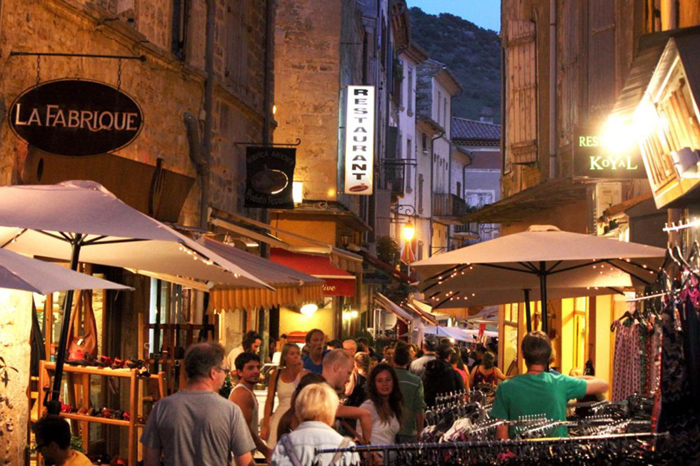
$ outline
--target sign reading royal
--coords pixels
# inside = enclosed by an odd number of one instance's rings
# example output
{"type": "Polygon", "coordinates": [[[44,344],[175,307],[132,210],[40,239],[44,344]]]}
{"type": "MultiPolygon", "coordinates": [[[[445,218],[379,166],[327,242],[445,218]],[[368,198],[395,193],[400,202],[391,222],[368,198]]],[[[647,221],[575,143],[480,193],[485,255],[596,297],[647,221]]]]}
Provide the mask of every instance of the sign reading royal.
{"type": "Polygon", "coordinates": [[[584,127],[576,127],[574,134],[574,175],[595,178],[646,178],[646,171],[639,150],[636,146],[625,153],[619,154],[609,148],[605,139],[590,128],[584,127]]]}
{"type": "Polygon", "coordinates": [[[10,126],[15,134],[28,143],[46,152],[59,155],[76,156],[94,155],[114,151],[127,146],[138,136],[143,127],[143,114],[139,106],[132,98],[122,91],[109,85],[93,81],[64,79],[47,82],[31,88],[22,93],[12,104],[10,112],[10,126]]]}
{"type": "Polygon", "coordinates": [[[361,195],[371,195],[373,191],[374,145],[375,95],[375,90],[373,86],[348,86],[346,114],[345,177],[344,193],[348,194],[361,195]]]}

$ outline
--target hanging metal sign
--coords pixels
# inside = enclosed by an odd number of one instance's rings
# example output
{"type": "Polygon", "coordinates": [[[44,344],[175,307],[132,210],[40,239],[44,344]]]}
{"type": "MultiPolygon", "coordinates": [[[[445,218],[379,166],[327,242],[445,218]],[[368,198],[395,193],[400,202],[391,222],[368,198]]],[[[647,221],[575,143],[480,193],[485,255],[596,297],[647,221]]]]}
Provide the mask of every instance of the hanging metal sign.
{"type": "Polygon", "coordinates": [[[9,124],[14,133],[20,138],[39,149],[53,154],[71,156],[83,156],[101,154],[121,149],[134,141],[142,129],[144,121],[143,114],[138,104],[129,96],[121,90],[106,84],[94,81],[65,79],[46,82],[25,91],[11,104],[9,124]]]}
{"type": "Polygon", "coordinates": [[[348,93],[346,106],[345,155],[345,183],[344,190],[345,194],[364,195],[371,195],[373,190],[374,152],[375,90],[373,86],[348,86],[348,93]]]}
{"type": "Polygon", "coordinates": [[[267,147],[263,146],[248,146],[246,150],[246,180],[245,207],[288,209],[293,209],[294,205],[292,193],[293,189],[293,179],[296,160],[296,148],[267,147]]]}

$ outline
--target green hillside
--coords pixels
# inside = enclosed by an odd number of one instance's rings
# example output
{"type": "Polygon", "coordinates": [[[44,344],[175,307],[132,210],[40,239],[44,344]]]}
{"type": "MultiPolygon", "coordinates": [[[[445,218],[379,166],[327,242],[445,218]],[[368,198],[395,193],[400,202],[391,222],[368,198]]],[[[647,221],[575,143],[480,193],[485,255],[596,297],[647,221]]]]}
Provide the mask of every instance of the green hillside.
{"type": "Polygon", "coordinates": [[[478,119],[483,106],[492,106],[494,113],[494,122],[500,122],[500,97],[501,91],[500,72],[500,62],[501,54],[499,37],[494,31],[483,29],[468,21],[454,15],[443,13],[438,16],[427,14],[417,7],[412,7],[410,11],[411,31],[412,40],[427,51],[431,58],[445,64],[461,84],[464,90],[462,95],[454,99],[453,115],[460,117],[478,119]]]}

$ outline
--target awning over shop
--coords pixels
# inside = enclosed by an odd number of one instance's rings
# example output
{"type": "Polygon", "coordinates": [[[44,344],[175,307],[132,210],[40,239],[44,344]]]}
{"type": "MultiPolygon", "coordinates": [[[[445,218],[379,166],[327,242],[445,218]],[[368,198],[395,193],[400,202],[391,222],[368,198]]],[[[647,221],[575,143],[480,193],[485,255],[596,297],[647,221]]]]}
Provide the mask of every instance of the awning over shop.
{"type": "Polygon", "coordinates": [[[381,293],[375,291],[374,295],[375,299],[375,303],[388,312],[392,313],[406,324],[410,324],[414,322],[414,317],[406,310],[392,301],[387,297],[381,293]]]}
{"type": "Polygon", "coordinates": [[[323,280],[270,260],[262,258],[209,238],[205,238],[205,246],[219,255],[262,278],[266,283],[274,286],[275,290],[259,289],[232,289],[225,286],[215,286],[210,293],[210,306],[217,311],[229,311],[237,309],[249,309],[263,307],[286,305],[299,305],[310,302],[315,303],[322,301],[322,293],[323,280]]]}
{"type": "Polygon", "coordinates": [[[350,245],[349,248],[364,258],[371,266],[400,281],[407,284],[414,284],[418,282],[417,278],[405,274],[382,261],[378,258],[367,251],[355,245],[350,245]]]}
{"type": "Polygon", "coordinates": [[[323,296],[333,297],[334,296],[355,296],[355,276],[348,272],[332,264],[328,255],[320,255],[304,254],[283,249],[277,248],[271,248],[270,253],[270,260],[277,263],[323,280],[323,296]]]}
{"type": "Polygon", "coordinates": [[[467,330],[456,327],[430,326],[426,326],[422,329],[424,334],[430,334],[442,337],[451,338],[455,340],[467,342],[473,342],[477,340],[477,335],[466,331],[467,330]]]}
{"type": "Polygon", "coordinates": [[[572,179],[560,179],[547,181],[513,195],[493,204],[488,205],[460,219],[465,223],[473,222],[482,223],[513,223],[526,221],[530,217],[540,212],[564,205],[580,201],[586,197],[587,185],[572,179]]]}
{"type": "Polygon", "coordinates": [[[235,214],[224,212],[217,209],[212,209],[211,216],[212,222],[218,226],[268,244],[273,248],[282,249],[306,255],[320,255],[327,256],[332,265],[345,271],[355,273],[361,273],[363,269],[363,261],[362,257],[329,244],[318,241],[290,231],[280,229],[264,223],[235,214]],[[311,246],[293,246],[271,234],[273,232],[295,238],[311,246]],[[267,233],[261,234],[231,222],[236,222],[250,225],[267,233]]]}
{"type": "Polygon", "coordinates": [[[438,325],[438,317],[434,314],[429,311],[431,307],[425,304],[418,302],[414,300],[410,300],[405,306],[431,325],[438,325]]]}

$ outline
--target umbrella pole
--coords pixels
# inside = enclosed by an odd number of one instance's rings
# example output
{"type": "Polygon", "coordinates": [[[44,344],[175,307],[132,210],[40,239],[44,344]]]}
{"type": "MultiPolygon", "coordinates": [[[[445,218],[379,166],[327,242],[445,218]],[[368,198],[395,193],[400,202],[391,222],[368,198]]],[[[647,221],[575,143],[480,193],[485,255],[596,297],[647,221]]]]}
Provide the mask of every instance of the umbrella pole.
{"type": "Polygon", "coordinates": [[[547,280],[546,276],[547,274],[545,261],[540,261],[540,268],[539,272],[541,295],[542,317],[542,330],[544,333],[548,333],[547,306],[547,280]]]}
{"type": "Polygon", "coordinates": [[[524,292],[524,296],[526,311],[526,325],[527,331],[528,333],[532,331],[531,316],[530,290],[531,289],[524,289],[523,292],[524,292]]]}
{"type": "MultiPolygon", "coordinates": [[[[52,400],[47,405],[49,414],[60,414],[61,405],[59,400],[60,396],[63,369],[66,356],[66,351],[68,332],[71,320],[71,314],[74,294],[74,290],[68,290],[66,294],[66,298],[64,302],[62,324],[58,350],[56,356],[56,363],[52,390],[50,399],[52,400]]],[[[77,271],[82,238],[82,234],[77,234],[72,242],[71,270],[77,271]]]]}

